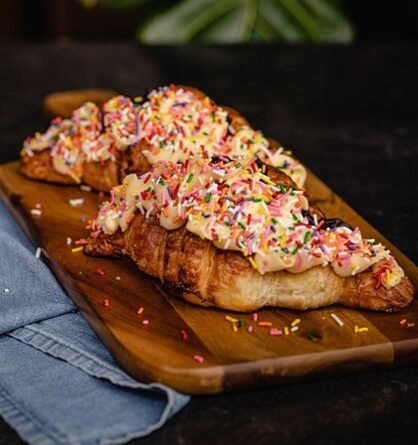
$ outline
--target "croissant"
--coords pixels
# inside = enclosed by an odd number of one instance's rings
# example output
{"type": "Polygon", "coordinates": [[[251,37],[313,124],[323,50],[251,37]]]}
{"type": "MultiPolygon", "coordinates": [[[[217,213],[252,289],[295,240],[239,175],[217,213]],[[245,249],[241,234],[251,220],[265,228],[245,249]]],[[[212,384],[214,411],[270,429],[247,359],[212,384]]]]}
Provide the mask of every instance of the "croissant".
{"type": "MultiPolygon", "coordinates": [[[[162,159],[183,162],[191,155],[204,152],[207,156],[232,155],[241,157],[256,153],[258,157],[268,163],[289,173],[302,186],[307,174],[304,167],[278,144],[252,129],[248,121],[235,110],[229,107],[219,107],[205,94],[196,88],[172,85],[154,90],[148,95],[147,100],[140,105],[123,96],[116,96],[104,104],[102,111],[90,101],[74,111],[71,119],[56,118],[44,134],[37,133],[34,138],[26,138],[22,152],[21,172],[29,178],[64,184],[84,183],[100,191],[108,191],[121,182],[128,173],[142,174],[149,170],[154,163],[162,159]]],[[[139,102],[143,98],[134,98],[139,102]]]]}
{"type": "Polygon", "coordinates": [[[276,174],[274,179],[264,176],[265,168],[254,163],[244,166],[221,167],[220,176],[214,182],[219,166],[182,167],[165,164],[154,166],[152,172],[138,178],[134,175],[128,176],[122,185],[112,190],[112,202],[104,204],[92,224],[92,233],[85,247],[85,253],[93,256],[130,257],[141,271],[159,279],[175,295],[195,304],[237,311],[252,311],[265,306],[275,306],[303,310],[339,303],[345,306],[372,310],[397,311],[409,305],[413,298],[413,285],[384,247],[372,240],[364,240],[358,230],[339,220],[327,220],[320,211],[308,203],[304,194],[294,188],[294,183],[283,173],[276,174]],[[273,251],[263,248],[263,243],[273,247],[273,251]],[[250,244],[260,238],[260,243],[255,247],[250,244]],[[182,186],[175,191],[175,181],[182,186]],[[193,174],[190,187],[186,185],[193,174]],[[275,243],[282,248],[275,251],[275,243]],[[277,236],[281,229],[284,237],[277,236]],[[180,216],[186,207],[186,215],[180,216]],[[173,200],[168,204],[169,194],[173,200]],[[196,170],[200,179],[196,180],[196,170]]]}

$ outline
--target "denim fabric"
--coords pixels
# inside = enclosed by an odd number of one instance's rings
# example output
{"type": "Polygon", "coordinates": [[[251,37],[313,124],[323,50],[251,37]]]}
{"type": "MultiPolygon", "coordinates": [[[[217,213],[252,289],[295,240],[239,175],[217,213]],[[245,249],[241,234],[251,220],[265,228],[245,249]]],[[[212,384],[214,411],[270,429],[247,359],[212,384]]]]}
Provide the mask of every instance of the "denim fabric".
{"type": "Polygon", "coordinates": [[[78,444],[82,445],[120,443],[148,434],[161,426],[188,402],[190,398],[160,384],[143,384],[133,379],[121,370],[65,294],[41,259],[35,258],[35,249],[6,210],[0,204],[0,335],[0,373],[0,414],[28,443],[38,445],[63,444],[78,444]]]}

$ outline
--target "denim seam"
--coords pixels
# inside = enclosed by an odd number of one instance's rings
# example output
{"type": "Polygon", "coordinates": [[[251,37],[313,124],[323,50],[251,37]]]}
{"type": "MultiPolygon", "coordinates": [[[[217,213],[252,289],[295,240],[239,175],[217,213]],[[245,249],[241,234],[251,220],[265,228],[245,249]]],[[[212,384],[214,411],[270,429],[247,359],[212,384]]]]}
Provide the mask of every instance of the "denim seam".
{"type": "MultiPolygon", "coordinates": [[[[171,416],[175,401],[173,393],[162,385],[155,383],[148,385],[141,384],[139,381],[130,386],[131,389],[144,389],[145,386],[165,395],[167,402],[157,422],[142,430],[124,434],[115,437],[111,437],[104,439],[99,439],[100,445],[118,444],[122,444],[135,438],[143,437],[151,433],[161,427],[171,416]]],[[[23,332],[27,335],[26,339],[10,333],[8,335],[36,349],[43,350],[41,345],[34,344],[30,341],[39,336],[52,342],[57,342],[62,349],[68,346],[63,342],[59,343],[56,339],[44,334],[33,327],[25,327],[16,331],[22,331],[26,330],[30,332],[23,332]]],[[[46,349],[46,353],[57,358],[62,359],[68,363],[84,371],[84,368],[67,361],[57,350],[54,355],[46,349]]],[[[90,441],[82,437],[77,437],[75,443],[87,443],[90,441]]],[[[83,356],[83,352],[80,353],[78,350],[70,345],[69,348],[83,356]]],[[[49,443],[39,443],[33,442],[33,445],[49,445],[49,443]]],[[[63,443],[69,443],[67,437],[63,443]]],[[[107,366],[110,371],[114,371],[111,367],[107,366]]],[[[117,383],[117,385],[123,387],[123,384],[117,383]]],[[[107,375],[104,378],[110,379],[107,375]]],[[[49,350],[55,345],[53,344],[49,350]]],[[[91,357],[87,357],[89,361],[91,357]]],[[[92,373],[86,372],[90,375],[92,373]]],[[[97,377],[93,375],[92,378],[97,377]]],[[[15,426],[17,430],[19,427],[15,426]]]]}
{"type": "Polygon", "coordinates": [[[48,333],[37,327],[29,325],[7,334],[10,336],[45,352],[53,356],[58,357],[66,361],[72,365],[81,369],[91,375],[97,377],[93,372],[92,365],[102,368],[104,372],[108,372],[114,374],[114,376],[106,375],[102,376],[116,385],[130,387],[136,389],[140,388],[147,389],[151,387],[150,385],[143,384],[133,381],[120,370],[104,362],[93,355],[78,348],[71,344],[48,333]],[[32,341],[38,336],[39,336],[52,341],[59,345],[63,348],[67,348],[74,352],[80,356],[86,359],[85,364],[78,362],[77,364],[77,358],[73,361],[69,361],[69,358],[63,354],[64,349],[54,353],[51,349],[54,345],[50,347],[45,347],[45,343],[42,345],[37,344],[32,341]],[[21,331],[24,335],[23,337],[16,335],[21,331]],[[23,331],[31,331],[32,336],[27,336],[28,333],[23,331]]]}
{"type": "Polygon", "coordinates": [[[44,423],[39,421],[36,417],[29,413],[15,402],[10,396],[4,387],[0,383],[0,412],[3,418],[17,431],[21,438],[27,441],[33,445],[51,445],[59,443],[62,444],[69,444],[75,442],[69,442],[69,438],[57,431],[51,431],[48,427],[47,431],[44,423]]]}

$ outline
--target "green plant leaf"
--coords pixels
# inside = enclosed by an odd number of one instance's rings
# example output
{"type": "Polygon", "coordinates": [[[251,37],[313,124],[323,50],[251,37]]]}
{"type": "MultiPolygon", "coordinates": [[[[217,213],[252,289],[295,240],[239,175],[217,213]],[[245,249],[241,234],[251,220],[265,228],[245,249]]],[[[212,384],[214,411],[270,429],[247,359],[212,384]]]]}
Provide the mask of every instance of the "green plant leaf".
{"type": "Polygon", "coordinates": [[[154,44],[167,43],[183,43],[193,40],[227,43],[235,43],[256,40],[270,41],[275,40],[320,42],[324,41],[344,43],[351,41],[352,37],[352,30],[350,25],[336,7],[335,0],[182,0],[174,6],[162,12],[156,14],[138,29],[138,36],[141,41],[154,44]]]}

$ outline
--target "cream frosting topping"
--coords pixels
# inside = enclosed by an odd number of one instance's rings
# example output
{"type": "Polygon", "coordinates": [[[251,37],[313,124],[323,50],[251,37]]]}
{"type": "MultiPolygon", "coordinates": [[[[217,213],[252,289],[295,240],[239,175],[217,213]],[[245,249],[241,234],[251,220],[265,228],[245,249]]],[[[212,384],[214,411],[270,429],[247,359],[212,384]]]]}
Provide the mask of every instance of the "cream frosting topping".
{"type": "Polygon", "coordinates": [[[73,112],[71,119],[55,119],[44,134],[37,133],[34,138],[27,138],[24,143],[23,154],[31,155],[35,152],[50,148],[54,167],[59,173],[71,175],[78,183],[82,173],[82,162],[87,161],[99,161],[114,160],[118,150],[124,150],[131,145],[144,140],[150,148],[142,152],[152,166],[159,161],[184,162],[198,153],[206,157],[223,156],[233,159],[243,159],[256,156],[264,162],[281,169],[291,177],[299,187],[303,186],[306,176],[306,168],[281,147],[274,151],[267,140],[260,132],[244,126],[236,132],[230,125],[227,112],[215,104],[206,96],[202,97],[194,92],[174,85],[154,89],[140,106],[127,97],[116,96],[104,104],[101,112],[93,103],[89,102],[73,112]]]}
{"type": "Polygon", "coordinates": [[[214,163],[202,157],[197,157],[183,164],[161,161],[154,165],[151,171],[139,177],[134,174],[127,176],[121,185],[114,188],[111,193],[111,200],[104,203],[92,224],[93,234],[114,234],[118,229],[125,231],[137,211],[148,217],[155,216],[165,229],[174,230],[185,225],[186,229],[202,238],[210,240],[217,248],[238,251],[248,258],[253,267],[261,274],[285,269],[296,274],[317,265],[331,265],[336,274],[345,277],[356,274],[384,260],[385,271],[381,278],[380,284],[389,287],[396,285],[402,278],[403,272],[383,245],[372,240],[363,238],[358,228],[354,229],[341,225],[335,228],[326,227],[326,221],[309,214],[309,204],[303,192],[271,181],[257,164],[255,158],[244,161],[236,160],[214,163]]]}

